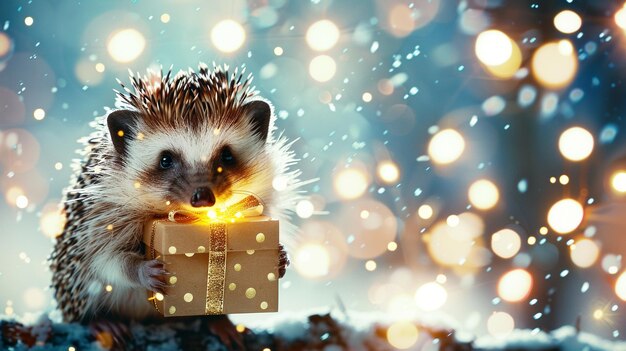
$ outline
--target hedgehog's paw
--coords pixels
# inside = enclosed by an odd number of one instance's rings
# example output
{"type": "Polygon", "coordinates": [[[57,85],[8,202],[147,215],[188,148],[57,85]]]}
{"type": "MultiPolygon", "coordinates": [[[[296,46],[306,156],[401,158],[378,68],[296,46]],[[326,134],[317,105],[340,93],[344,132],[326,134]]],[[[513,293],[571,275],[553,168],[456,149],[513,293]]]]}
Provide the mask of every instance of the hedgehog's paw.
{"type": "Polygon", "coordinates": [[[286,271],[286,268],[290,265],[290,261],[287,253],[283,245],[279,243],[279,261],[278,268],[279,278],[281,278],[285,275],[286,271]]]}
{"type": "Polygon", "coordinates": [[[122,322],[114,320],[101,319],[90,322],[90,328],[93,334],[103,349],[108,350],[125,350],[128,348],[128,344],[131,335],[129,326],[122,322]]]}
{"type": "Polygon", "coordinates": [[[165,265],[162,261],[158,260],[152,260],[148,261],[142,261],[138,269],[138,275],[140,284],[147,289],[154,292],[165,294],[165,288],[167,285],[167,279],[170,274],[164,267],[165,265]]]}

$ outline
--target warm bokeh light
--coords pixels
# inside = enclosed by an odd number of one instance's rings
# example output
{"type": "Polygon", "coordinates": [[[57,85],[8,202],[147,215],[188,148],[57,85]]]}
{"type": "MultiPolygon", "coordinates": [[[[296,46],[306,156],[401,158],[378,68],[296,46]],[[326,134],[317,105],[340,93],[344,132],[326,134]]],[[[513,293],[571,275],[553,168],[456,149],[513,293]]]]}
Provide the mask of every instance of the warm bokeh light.
{"type": "Polygon", "coordinates": [[[521,247],[521,240],[519,234],[513,230],[508,228],[505,228],[493,234],[491,238],[491,247],[493,252],[500,257],[507,259],[512,257],[516,255],[519,251],[521,247]]]}
{"type": "Polygon", "coordinates": [[[510,56],[506,61],[499,65],[484,65],[485,69],[491,74],[496,77],[503,79],[507,79],[513,77],[518,71],[522,63],[522,53],[519,47],[515,42],[511,40],[512,52],[510,56]]]}
{"type": "Polygon", "coordinates": [[[313,50],[320,51],[325,51],[330,49],[338,42],[340,35],[339,29],[337,27],[331,20],[321,20],[312,24],[308,29],[306,33],[306,42],[313,50]]]}
{"type": "Polygon", "coordinates": [[[127,29],[120,30],[112,34],[108,41],[107,48],[109,55],[116,61],[122,63],[126,63],[136,60],[143,52],[146,45],[146,41],[144,35],[136,29],[129,28],[127,29]]]}
{"type": "Polygon", "coordinates": [[[468,195],[470,203],[475,207],[481,210],[487,210],[493,208],[497,203],[499,199],[499,191],[497,187],[494,183],[490,181],[485,179],[481,179],[471,184],[468,191],[468,195]]]}
{"type": "Polygon", "coordinates": [[[39,220],[40,226],[41,231],[46,237],[53,238],[61,234],[65,224],[65,216],[53,205],[48,205],[42,211],[41,216],[39,220]]]}
{"type": "Polygon", "coordinates": [[[336,174],[334,178],[334,188],[336,193],[343,199],[354,199],[362,196],[367,189],[369,182],[368,176],[363,171],[356,169],[343,169],[336,174]]]}
{"type": "Polygon", "coordinates": [[[328,250],[322,244],[306,244],[296,250],[294,257],[294,266],[301,275],[307,278],[320,278],[325,276],[329,273],[330,263],[330,258],[328,250]]]}
{"type": "Polygon", "coordinates": [[[611,178],[611,185],[614,190],[619,193],[626,193],[626,171],[621,170],[616,172],[615,172],[611,178]]]}
{"type": "Polygon", "coordinates": [[[380,179],[384,182],[388,184],[393,184],[397,182],[399,178],[400,172],[398,166],[394,162],[390,161],[384,161],[379,164],[377,168],[377,172],[380,179]]]}
{"type": "Polygon", "coordinates": [[[428,148],[428,153],[432,161],[439,164],[449,164],[457,160],[462,154],[465,148],[465,141],[462,135],[454,129],[444,129],[435,134],[430,141],[428,148]]]}
{"type": "Polygon", "coordinates": [[[531,64],[533,74],[536,80],[543,85],[549,88],[558,89],[563,88],[569,84],[574,78],[578,68],[578,60],[573,45],[567,40],[563,40],[559,42],[552,42],[544,44],[536,50],[533,56],[531,64]]]}
{"type": "Polygon", "coordinates": [[[577,241],[570,246],[570,256],[572,260],[578,267],[585,268],[591,267],[597,260],[600,252],[598,245],[592,240],[584,238],[577,241]]]}
{"type": "Polygon", "coordinates": [[[28,207],[29,201],[28,197],[27,197],[24,195],[19,195],[15,200],[15,204],[17,208],[24,209],[27,207],[28,207]]]}
{"type": "Polygon", "coordinates": [[[621,7],[615,14],[614,19],[616,23],[622,30],[626,30],[626,7],[621,7]]]}
{"type": "Polygon", "coordinates": [[[303,219],[310,218],[313,214],[314,210],[314,206],[312,202],[308,200],[302,200],[297,203],[296,208],[296,214],[301,218],[305,218],[303,219]]]}
{"type": "Polygon", "coordinates": [[[626,271],[621,273],[616,281],[615,286],[615,292],[616,294],[621,300],[626,301],[626,271]]]}
{"type": "Polygon", "coordinates": [[[442,286],[436,282],[431,282],[424,284],[418,288],[415,294],[415,299],[417,306],[421,309],[425,311],[433,311],[441,308],[445,303],[447,299],[448,295],[446,289],[442,286]]]}
{"type": "Polygon", "coordinates": [[[410,322],[401,321],[393,323],[388,329],[387,332],[387,339],[390,344],[394,347],[398,349],[407,349],[412,347],[417,342],[419,333],[417,328],[414,324],[410,322]]]}
{"type": "Polygon", "coordinates": [[[475,44],[475,53],[479,60],[484,64],[490,66],[498,66],[503,64],[511,58],[513,51],[513,46],[509,37],[504,33],[498,30],[491,29],[480,33],[477,38],[475,44]]]}
{"type": "Polygon", "coordinates": [[[487,319],[487,329],[490,335],[500,339],[504,338],[510,334],[514,329],[515,325],[513,317],[509,314],[505,312],[495,312],[487,319]]]}
{"type": "Polygon", "coordinates": [[[430,205],[426,204],[424,204],[419,207],[417,212],[419,217],[426,220],[431,218],[432,217],[434,212],[432,207],[430,205]]]}
{"type": "Polygon", "coordinates": [[[210,36],[212,44],[220,51],[226,53],[231,53],[236,51],[241,48],[246,38],[246,34],[245,30],[241,24],[231,19],[227,19],[219,22],[212,28],[210,36]]]}
{"type": "Polygon", "coordinates": [[[563,132],[559,138],[558,145],[561,154],[567,159],[571,161],[580,161],[586,159],[592,153],[594,146],[594,139],[591,133],[582,127],[571,127],[563,132]]]}
{"type": "Polygon", "coordinates": [[[555,232],[562,234],[566,234],[571,232],[578,228],[584,217],[584,210],[581,204],[573,199],[567,198],[557,201],[550,209],[547,218],[548,223],[555,232]]]}
{"type": "Polygon", "coordinates": [[[333,78],[336,72],[336,64],[333,58],[327,55],[321,55],[313,58],[309,65],[309,73],[313,79],[319,82],[326,82],[333,78]]]}
{"type": "Polygon", "coordinates": [[[35,22],[34,21],[33,17],[29,16],[27,16],[26,18],[25,16],[24,22],[26,26],[33,26],[31,25],[35,22]]]}
{"type": "Polygon", "coordinates": [[[565,10],[558,13],[554,18],[554,24],[555,28],[561,32],[566,34],[570,34],[575,32],[579,30],[582,24],[582,19],[577,13],[570,10],[565,10]]]}
{"type": "Polygon", "coordinates": [[[34,119],[38,120],[42,120],[44,119],[46,114],[44,109],[38,108],[34,110],[33,115],[34,119]]]}
{"type": "Polygon", "coordinates": [[[533,285],[533,278],[525,269],[515,269],[504,274],[500,279],[497,286],[498,295],[504,300],[510,302],[518,302],[524,300],[529,294],[533,285]]]}
{"type": "Polygon", "coordinates": [[[480,239],[484,229],[484,224],[481,218],[473,213],[466,212],[459,215],[449,216],[446,222],[438,222],[430,230],[427,236],[427,246],[429,254],[434,261],[443,266],[455,267],[466,266],[482,266],[485,262],[482,261],[470,262],[473,254],[482,247],[480,239]]]}
{"type": "Polygon", "coordinates": [[[0,59],[4,58],[10,51],[13,45],[10,37],[3,32],[0,32],[0,59]]]}

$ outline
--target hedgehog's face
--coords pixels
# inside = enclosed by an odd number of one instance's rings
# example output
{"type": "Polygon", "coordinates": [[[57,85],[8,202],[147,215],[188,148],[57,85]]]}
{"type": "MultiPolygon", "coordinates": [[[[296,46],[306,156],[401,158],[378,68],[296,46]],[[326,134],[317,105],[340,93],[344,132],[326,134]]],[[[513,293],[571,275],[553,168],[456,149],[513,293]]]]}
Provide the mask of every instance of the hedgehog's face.
{"type": "Polygon", "coordinates": [[[107,120],[113,143],[125,174],[122,186],[133,199],[133,205],[141,207],[147,212],[164,213],[172,209],[182,209],[205,212],[212,206],[226,206],[248,194],[253,193],[265,202],[271,201],[273,169],[265,148],[270,126],[272,113],[270,105],[261,101],[256,101],[244,106],[242,114],[233,121],[222,121],[219,125],[208,123],[200,127],[181,126],[175,129],[157,128],[146,124],[137,113],[122,110],[111,113],[107,120]]]}

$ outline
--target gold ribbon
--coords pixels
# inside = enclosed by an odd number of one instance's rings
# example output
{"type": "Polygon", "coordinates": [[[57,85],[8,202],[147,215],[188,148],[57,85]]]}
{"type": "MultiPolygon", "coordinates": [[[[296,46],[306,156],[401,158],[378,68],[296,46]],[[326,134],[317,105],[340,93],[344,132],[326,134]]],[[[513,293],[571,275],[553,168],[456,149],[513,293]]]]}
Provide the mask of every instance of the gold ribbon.
{"type": "MultiPolygon", "coordinates": [[[[263,210],[263,206],[257,198],[251,195],[228,207],[220,209],[216,211],[212,209],[207,214],[209,221],[209,246],[205,314],[223,314],[224,310],[224,294],[226,269],[227,247],[227,236],[226,223],[233,222],[238,218],[256,216],[262,215],[263,210]]],[[[168,221],[178,223],[192,223],[203,219],[195,213],[182,210],[173,210],[168,213],[168,221]]],[[[154,244],[155,226],[153,223],[151,241],[152,255],[154,259],[154,244]]],[[[156,308],[156,298],[153,296],[155,306],[156,308]]]]}

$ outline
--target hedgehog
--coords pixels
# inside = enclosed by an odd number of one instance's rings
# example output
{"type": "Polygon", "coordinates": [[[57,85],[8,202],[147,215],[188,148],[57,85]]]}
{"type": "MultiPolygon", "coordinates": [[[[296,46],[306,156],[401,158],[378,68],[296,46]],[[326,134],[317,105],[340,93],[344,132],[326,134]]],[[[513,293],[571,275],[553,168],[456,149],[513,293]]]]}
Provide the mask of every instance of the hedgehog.
{"type": "MultiPolygon", "coordinates": [[[[64,229],[57,239],[51,257],[52,287],[64,321],[90,325],[96,331],[105,331],[117,338],[120,324],[158,319],[155,309],[147,299],[146,289],[166,294],[165,282],[168,274],[162,261],[145,259],[141,242],[143,225],[147,220],[177,209],[207,213],[207,207],[231,204],[240,194],[256,196],[264,205],[268,215],[279,220],[281,233],[288,236],[296,230],[290,219],[295,205],[304,195],[299,189],[303,184],[291,142],[282,134],[274,136],[276,118],[273,105],[256,91],[250,74],[244,77],[246,67],[236,68],[231,74],[227,65],[220,66],[200,64],[198,73],[191,69],[172,75],[172,68],[165,74],[149,70],[142,76],[129,71],[132,90],[119,81],[123,91],[116,91],[115,108],[92,121],[93,133],[79,141],[85,146],[79,153],[84,157],[74,161],[75,174],[64,194],[63,209],[66,219],[64,229]],[[280,179],[280,187],[273,187],[274,179],[280,179]]],[[[277,267],[281,278],[289,261],[282,243],[277,267]]],[[[233,335],[218,335],[224,340],[233,335]]],[[[233,326],[227,319],[223,324],[233,326]]]]}

